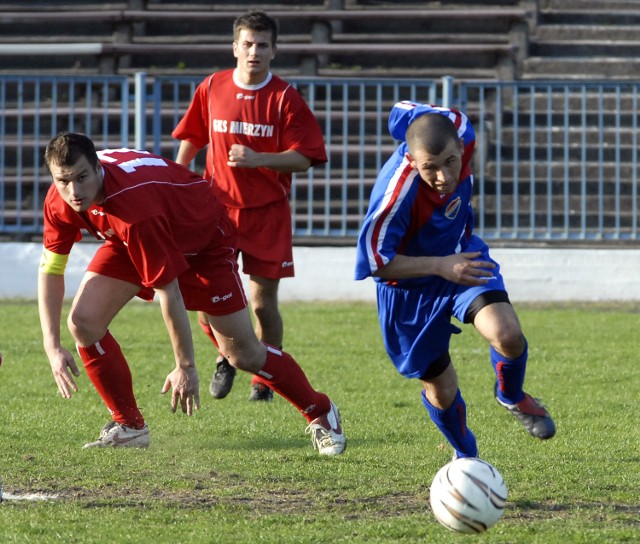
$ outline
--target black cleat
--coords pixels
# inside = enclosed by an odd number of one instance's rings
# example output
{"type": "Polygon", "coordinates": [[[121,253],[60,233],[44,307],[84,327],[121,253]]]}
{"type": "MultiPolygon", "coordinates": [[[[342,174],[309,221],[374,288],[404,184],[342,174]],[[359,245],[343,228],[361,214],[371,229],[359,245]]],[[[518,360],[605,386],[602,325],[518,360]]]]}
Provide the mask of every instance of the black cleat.
{"type": "Polygon", "coordinates": [[[226,358],[220,358],[217,362],[217,367],[211,381],[209,391],[213,398],[221,399],[227,396],[231,390],[236,373],[236,369],[230,365],[226,358]]]}
{"type": "Polygon", "coordinates": [[[267,402],[273,400],[273,391],[269,388],[262,384],[256,383],[252,385],[252,389],[249,398],[250,401],[260,401],[267,402]]]}
{"type": "Polygon", "coordinates": [[[539,401],[526,393],[521,401],[515,404],[509,404],[500,400],[497,395],[497,383],[495,397],[498,403],[506,409],[519,420],[532,437],[543,439],[549,439],[553,437],[556,431],[554,422],[549,413],[539,401]]]}

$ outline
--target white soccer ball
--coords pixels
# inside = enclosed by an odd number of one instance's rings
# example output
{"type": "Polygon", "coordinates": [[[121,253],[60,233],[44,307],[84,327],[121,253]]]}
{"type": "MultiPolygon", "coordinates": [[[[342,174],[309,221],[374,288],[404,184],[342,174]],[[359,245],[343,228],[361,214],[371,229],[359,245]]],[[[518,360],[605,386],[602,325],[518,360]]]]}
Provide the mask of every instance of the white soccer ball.
{"type": "Polygon", "coordinates": [[[436,474],[430,488],[430,505],[437,520],[445,527],[456,532],[470,534],[483,532],[496,524],[503,514],[507,498],[507,489],[502,476],[494,466],[478,458],[459,458],[443,466],[436,474]]]}

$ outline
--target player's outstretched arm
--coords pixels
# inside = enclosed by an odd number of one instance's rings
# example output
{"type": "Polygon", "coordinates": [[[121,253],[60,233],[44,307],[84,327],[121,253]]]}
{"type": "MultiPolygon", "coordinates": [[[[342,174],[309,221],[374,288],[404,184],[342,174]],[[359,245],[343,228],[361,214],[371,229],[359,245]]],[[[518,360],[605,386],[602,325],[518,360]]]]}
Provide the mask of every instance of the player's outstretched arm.
{"type": "Polygon", "coordinates": [[[199,380],[194,355],[193,343],[189,319],[176,278],[171,283],[155,289],[158,296],[163,316],[173,347],[176,363],[176,367],[167,377],[161,391],[163,394],[172,389],[171,406],[172,412],[176,411],[179,399],[183,413],[190,415],[200,407],[199,390],[199,380]]]}
{"type": "Polygon", "coordinates": [[[64,284],[64,275],[58,275],[40,272],[38,282],[38,303],[40,322],[43,335],[43,346],[49,360],[52,372],[62,398],[71,398],[73,392],[78,390],[72,375],[79,376],[79,370],[71,353],[62,347],[60,340],[60,326],[62,307],[65,289],[64,284]]]}
{"type": "Polygon", "coordinates": [[[451,282],[470,286],[486,284],[493,276],[491,270],[496,267],[492,262],[475,260],[482,254],[479,252],[453,254],[444,257],[426,256],[407,256],[398,254],[388,263],[376,271],[375,275],[385,279],[401,279],[431,276],[440,276],[451,282]]]}

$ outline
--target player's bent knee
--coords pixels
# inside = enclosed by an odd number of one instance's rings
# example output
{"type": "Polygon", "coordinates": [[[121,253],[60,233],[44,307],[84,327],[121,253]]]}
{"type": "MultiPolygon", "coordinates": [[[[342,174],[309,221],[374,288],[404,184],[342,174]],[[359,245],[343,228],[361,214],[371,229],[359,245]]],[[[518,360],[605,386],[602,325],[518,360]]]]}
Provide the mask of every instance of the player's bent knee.
{"type": "Polygon", "coordinates": [[[267,356],[267,350],[263,343],[258,343],[257,346],[248,349],[244,348],[238,349],[234,347],[234,348],[224,352],[227,359],[232,366],[239,370],[248,372],[255,373],[263,367],[267,356]]]}
{"type": "Polygon", "coordinates": [[[427,382],[423,382],[425,395],[432,406],[442,410],[445,410],[451,406],[455,400],[458,390],[458,385],[457,380],[451,380],[453,381],[441,382],[437,384],[427,382]]]}
{"type": "Polygon", "coordinates": [[[95,320],[78,312],[71,312],[67,319],[67,327],[75,341],[82,346],[87,346],[99,341],[106,331],[106,327],[98,326],[96,325],[95,320]]]}
{"type": "Polygon", "coordinates": [[[493,348],[506,357],[512,359],[518,358],[523,353],[526,346],[526,341],[522,332],[518,326],[517,330],[507,331],[502,331],[492,343],[493,348]]]}

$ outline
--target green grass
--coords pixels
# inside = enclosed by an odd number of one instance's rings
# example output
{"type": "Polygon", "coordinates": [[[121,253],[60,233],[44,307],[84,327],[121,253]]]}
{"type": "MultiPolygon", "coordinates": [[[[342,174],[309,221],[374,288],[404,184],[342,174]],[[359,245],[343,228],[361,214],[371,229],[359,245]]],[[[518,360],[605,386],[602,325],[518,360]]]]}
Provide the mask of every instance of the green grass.
{"type": "MultiPolygon", "coordinates": [[[[365,543],[417,542],[540,543],[615,543],[640,541],[640,427],[635,409],[640,393],[640,367],[638,355],[639,305],[517,306],[531,348],[526,390],[543,399],[556,419],[559,434],[549,442],[534,441],[492,398],[492,376],[487,347],[470,326],[453,339],[452,353],[468,408],[469,424],[477,436],[481,455],[501,471],[509,488],[509,503],[503,519],[486,534],[472,537],[453,534],[437,524],[428,507],[428,487],[438,468],[450,460],[451,452],[421,406],[418,382],[402,379],[387,359],[381,343],[373,304],[319,303],[284,304],[285,347],[298,359],[316,388],[328,393],[340,408],[350,447],[339,458],[319,458],[304,433],[305,421],[283,398],[261,405],[248,402],[250,375],[238,375],[233,391],[225,400],[210,399],[207,390],[213,367],[213,351],[203,334],[193,326],[201,378],[202,408],[192,417],[170,413],[168,397],[159,392],[174,359],[157,305],[133,303],[118,316],[112,328],[130,362],[138,401],[153,433],[149,450],[81,450],[82,443],[94,439],[109,416],[83,371],[77,382],[81,390],[69,401],[59,397],[42,348],[36,306],[32,301],[0,301],[0,348],[6,360],[0,369],[0,478],[7,493],[55,493],[59,499],[42,502],[8,500],[0,504],[0,531],[3,543],[180,542],[365,543]]],[[[66,346],[74,346],[65,331],[66,346]]]]}

